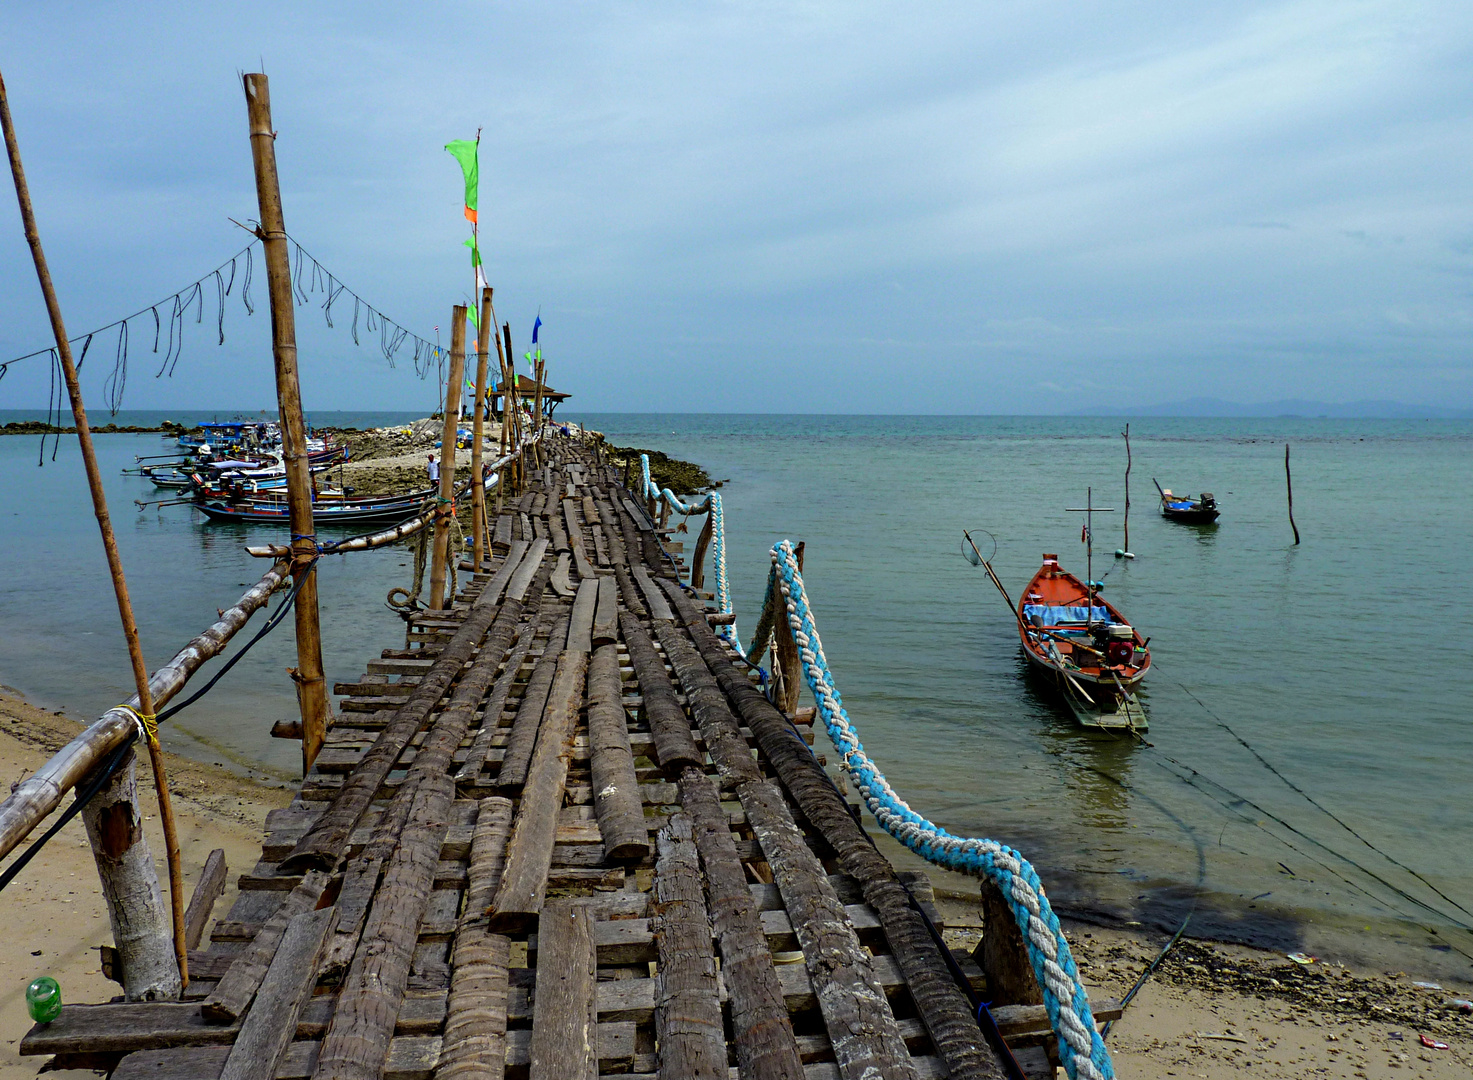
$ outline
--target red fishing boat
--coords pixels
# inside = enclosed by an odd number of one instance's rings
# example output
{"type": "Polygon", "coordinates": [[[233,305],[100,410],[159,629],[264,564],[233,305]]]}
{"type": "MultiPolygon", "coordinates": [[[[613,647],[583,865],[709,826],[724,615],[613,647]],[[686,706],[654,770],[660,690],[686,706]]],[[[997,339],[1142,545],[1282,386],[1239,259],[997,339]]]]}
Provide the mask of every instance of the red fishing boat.
{"type": "Polygon", "coordinates": [[[1084,582],[1061,568],[1056,554],[1044,554],[1042,567],[1026,587],[1017,608],[1020,639],[1029,661],[1054,682],[1082,725],[1143,731],[1148,727],[1145,713],[1135,695],[1135,688],[1151,665],[1147,643],[1118,610],[1098,595],[1098,585],[1084,582]]]}

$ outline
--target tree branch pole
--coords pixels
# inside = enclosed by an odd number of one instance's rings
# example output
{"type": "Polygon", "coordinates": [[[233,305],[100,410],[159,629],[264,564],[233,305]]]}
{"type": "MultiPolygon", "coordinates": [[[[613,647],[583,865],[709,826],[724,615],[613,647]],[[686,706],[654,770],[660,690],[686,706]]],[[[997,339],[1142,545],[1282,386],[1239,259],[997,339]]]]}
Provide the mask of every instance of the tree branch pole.
{"type": "Polygon", "coordinates": [[[1293,515],[1292,479],[1290,471],[1290,446],[1286,442],[1285,451],[1285,460],[1286,482],[1288,505],[1288,515],[1294,537],[1294,545],[1298,546],[1300,542],[1300,536],[1293,515]]]}
{"type": "Polygon", "coordinates": [[[482,471],[484,415],[488,373],[488,357],[492,330],[489,320],[491,316],[491,288],[486,286],[482,290],[477,345],[477,371],[475,383],[475,399],[471,461],[471,482],[473,517],[473,572],[480,572],[485,554],[486,516],[482,471]]]}
{"type": "Polygon", "coordinates": [[[457,433],[457,417],[464,371],[466,306],[453,307],[449,378],[447,382],[442,433],[439,490],[436,513],[429,607],[437,610],[446,607],[445,589],[447,558],[450,534],[450,517],[454,515],[454,479],[457,433]]]}
{"type": "Polygon", "coordinates": [[[1127,554],[1131,550],[1129,540],[1129,522],[1130,500],[1129,484],[1132,462],[1129,434],[1129,425],[1127,422],[1123,435],[1127,452],[1127,463],[1125,471],[1124,529],[1124,545],[1123,549],[1127,554]]]}
{"type": "Polygon", "coordinates": [[[517,453],[516,474],[517,490],[522,490],[525,483],[525,451],[522,445],[522,422],[515,362],[509,323],[503,323],[502,330],[504,339],[507,370],[506,384],[507,390],[507,400],[513,416],[512,439],[508,449],[517,453]]]}
{"type": "MultiPolygon", "coordinates": [[[[174,945],[181,986],[188,983],[188,967],[185,940],[183,888],[178,838],[163,759],[153,720],[154,706],[149,677],[105,495],[77,373],[63,319],[39,235],[3,80],[0,76],[0,117],[24,228],[48,312],[67,389],[96,518],[98,522],[138,694],[138,714],[146,718],[145,727],[165,839],[170,883],[174,945]]],[[[94,846],[106,887],[109,878],[101,860],[108,855],[94,846]]]]}
{"type": "Polygon", "coordinates": [[[260,215],[257,235],[261,239],[267,272],[273,339],[273,352],[293,554],[293,578],[300,587],[294,607],[298,667],[290,673],[296,685],[301,720],[303,776],[310,770],[323,742],[331,715],[322,660],[317,584],[313,571],[318,555],[312,505],[312,486],[298,374],[294,311],[287,242],[275,154],[268,81],[264,74],[246,74],[243,78],[260,215]]]}

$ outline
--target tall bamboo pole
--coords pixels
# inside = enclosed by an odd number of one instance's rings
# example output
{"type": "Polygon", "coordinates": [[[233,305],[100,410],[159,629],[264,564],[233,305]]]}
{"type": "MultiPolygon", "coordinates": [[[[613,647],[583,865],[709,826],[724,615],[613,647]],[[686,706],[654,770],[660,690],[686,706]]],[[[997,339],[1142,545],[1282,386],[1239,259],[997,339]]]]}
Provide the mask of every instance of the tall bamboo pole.
{"type": "Polygon", "coordinates": [[[255,232],[262,241],[267,274],[273,338],[273,352],[293,556],[293,582],[300,587],[294,607],[298,667],[290,673],[296,684],[301,720],[303,775],[309,771],[324,741],[330,714],[322,657],[315,562],[318,555],[313,518],[310,466],[299,386],[293,300],[287,243],[274,147],[268,81],[264,74],[246,74],[243,78],[261,222],[255,232]]]}
{"type": "Polygon", "coordinates": [[[1130,552],[1129,533],[1130,491],[1129,487],[1132,459],[1129,435],[1129,424],[1127,423],[1122,434],[1125,441],[1125,446],[1127,453],[1127,463],[1124,477],[1125,489],[1124,512],[1124,552],[1130,552]]]}
{"type": "Polygon", "coordinates": [[[185,938],[183,888],[178,837],[163,758],[153,720],[154,708],[147,668],[110,516],[74,360],[38,230],[3,81],[0,76],[0,117],[24,228],[48,312],[69,397],[95,514],[103,543],[139,699],[138,715],[143,716],[165,841],[169,874],[174,945],[181,986],[188,986],[188,965],[185,938]]]}
{"type": "Polygon", "coordinates": [[[477,345],[477,371],[475,387],[475,406],[471,460],[473,518],[473,565],[475,573],[480,571],[485,553],[486,515],[482,472],[484,411],[487,389],[488,367],[493,314],[491,305],[492,289],[488,286],[482,289],[477,345]]]}
{"type": "Polygon", "coordinates": [[[456,417],[464,371],[466,306],[453,307],[449,379],[447,383],[441,446],[440,479],[431,574],[429,608],[442,609],[445,605],[446,569],[450,530],[449,520],[454,512],[453,500],[457,429],[456,417]]]}
{"type": "Polygon", "coordinates": [[[502,325],[502,332],[504,340],[507,371],[506,383],[509,403],[513,417],[512,440],[507,450],[517,452],[516,475],[519,491],[525,480],[525,451],[522,445],[522,420],[520,408],[520,398],[509,322],[502,325]]]}

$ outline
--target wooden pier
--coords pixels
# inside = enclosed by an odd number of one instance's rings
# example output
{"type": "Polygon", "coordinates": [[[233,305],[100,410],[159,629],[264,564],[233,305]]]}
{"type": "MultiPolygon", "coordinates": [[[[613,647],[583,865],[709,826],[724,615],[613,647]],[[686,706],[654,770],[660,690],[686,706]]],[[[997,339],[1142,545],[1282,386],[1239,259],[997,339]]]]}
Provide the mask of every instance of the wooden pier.
{"type": "MultiPolygon", "coordinates": [[[[110,1069],[115,1080],[148,1078],[590,1078],[598,1076],[843,1078],[1005,1077],[957,974],[981,989],[985,977],[969,955],[945,956],[926,921],[940,925],[924,874],[898,874],[866,835],[813,751],[812,715],[781,711],[759,691],[754,671],[712,629],[705,595],[691,591],[681,548],[582,441],[549,437],[526,490],[489,513],[490,550],[449,609],[421,613],[410,625],[407,648],[384,650],[354,682],[337,684],[341,707],[292,805],[269,814],[259,863],[239,876],[239,899],[206,930],[224,866],[199,886],[188,917],[190,982],[182,1000],[65,1006],[57,1021],[31,1029],[20,1052],[56,1055],[56,1065],[110,1069]]],[[[994,1006],[994,1016],[1030,1077],[1054,1076],[1043,1005],[994,1006]]],[[[1119,1014],[1098,1002],[1096,1020],[1119,1014]]]]}

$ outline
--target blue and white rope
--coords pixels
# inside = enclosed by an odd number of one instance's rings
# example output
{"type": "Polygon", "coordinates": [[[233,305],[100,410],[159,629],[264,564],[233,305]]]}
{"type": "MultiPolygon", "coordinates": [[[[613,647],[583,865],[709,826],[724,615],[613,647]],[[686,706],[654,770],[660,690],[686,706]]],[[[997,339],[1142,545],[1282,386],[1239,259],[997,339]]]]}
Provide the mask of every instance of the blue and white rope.
{"type": "Polygon", "coordinates": [[[807,682],[849,779],[885,831],[928,860],[946,868],[991,880],[1000,888],[1021,931],[1035,976],[1042,990],[1048,1016],[1059,1041],[1060,1057],[1071,1080],[1111,1080],[1114,1075],[1111,1057],[1095,1027],[1086,994],[1064,934],[1033,868],[1018,852],[993,840],[956,837],[915,812],[896,794],[866,753],[845,711],[826,660],[790,542],[785,540],[772,548],[773,569],[768,586],[780,588],[807,682]]]}
{"type": "MultiPolygon", "coordinates": [[[[722,501],[719,493],[712,491],[688,504],[668,488],[662,489],[651,480],[648,454],[641,454],[640,496],[644,498],[663,499],[674,512],[687,516],[709,512],[712,526],[712,555],[715,571],[715,595],[720,613],[730,615],[733,610],[727,567],[722,501]]],[[[735,622],[717,628],[716,633],[740,650],[739,637],[735,622]]]]}

